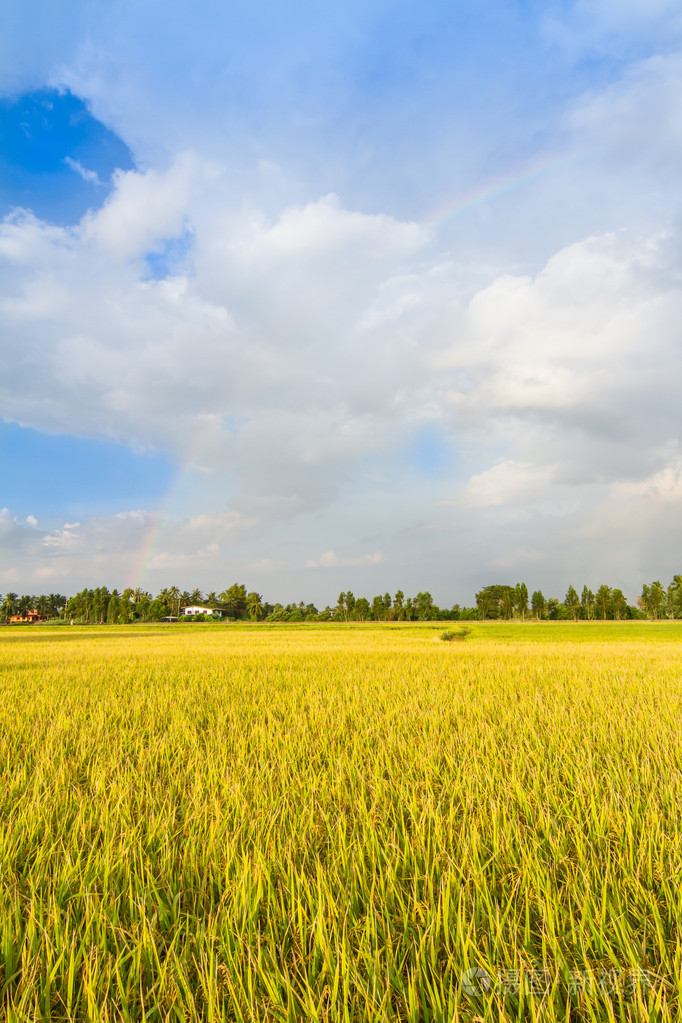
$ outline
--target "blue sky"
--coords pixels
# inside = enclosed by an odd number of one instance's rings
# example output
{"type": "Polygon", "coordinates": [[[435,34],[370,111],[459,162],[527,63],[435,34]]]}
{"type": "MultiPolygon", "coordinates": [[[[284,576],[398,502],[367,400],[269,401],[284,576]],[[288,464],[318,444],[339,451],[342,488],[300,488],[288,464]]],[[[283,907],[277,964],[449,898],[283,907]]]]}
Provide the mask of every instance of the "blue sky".
{"type": "Polygon", "coordinates": [[[128,170],[134,166],[131,153],[121,139],[90,115],[85,102],[67,91],[43,89],[37,91],[3,98],[0,102],[0,199],[3,215],[18,207],[28,207],[39,217],[58,224],[75,224],[92,206],[100,206],[110,192],[112,173],[118,169],[128,170]]]}
{"type": "Polygon", "coordinates": [[[220,588],[239,578],[271,599],[332,601],[340,590],[430,589],[440,602],[467,601],[484,582],[521,580],[561,596],[569,584],[619,585],[634,599],[643,580],[673,575],[680,536],[682,481],[678,400],[682,372],[679,335],[682,12],[679,2],[630,0],[560,3],[169,4],[120,2],[28,3],[4,12],[0,35],[0,316],[3,326],[0,348],[0,589],[31,591],[99,584],[220,588]]]}

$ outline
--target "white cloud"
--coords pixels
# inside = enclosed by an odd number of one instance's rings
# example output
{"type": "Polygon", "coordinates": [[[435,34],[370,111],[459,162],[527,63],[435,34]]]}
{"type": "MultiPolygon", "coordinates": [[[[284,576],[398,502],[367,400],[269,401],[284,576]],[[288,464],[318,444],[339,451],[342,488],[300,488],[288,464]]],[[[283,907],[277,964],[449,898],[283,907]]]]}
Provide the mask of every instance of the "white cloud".
{"type": "Polygon", "coordinates": [[[77,173],[86,182],[100,186],[103,184],[96,171],[85,168],[79,161],[68,156],[64,158],[64,163],[77,173]]]}
{"type": "MultiPolygon", "coordinates": [[[[155,534],[145,565],[155,576],[204,564],[228,565],[238,549],[242,565],[296,563],[293,552],[278,551],[277,529],[298,521],[312,536],[297,539],[298,565],[347,569],[373,563],[390,573],[400,547],[384,530],[411,529],[416,552],[438,547],[417,524],[420,515],[444,544],[478,514],[526,529],[541,517],[547,543],[605,505],[610,489],[661,482],[648,501],[675,504],[678,492],[664,488],[675,461],[682,360],[677,332],[682,313],[680,244],[673,230],[639,238],[624,231],[587,239],[558,251],[536,275],[503,274],[462,302],[458,266],[432,250],[427,233],[413,224],[346,210],[334,196],[274,216],[233,209],[227,181],[194,157],[184,157],[165,172],[121,174],[109,203],[73,229],[51,227],[26,214],[9,217],[0,230],[0,313],[2,317],[0,415],[39,429],[116,439],[139,448],[163,448],[209,500],[185,494],[184,506],[155,515],[141,510],[47,529],[40,551],[25,545],[25,564],[59,564],[115,566],[123,557],[134,575],[135,553],[155,534]],[[456,478],[405,483],[403,462],[394,460],[426,422],[465,458],[456,478]],[[146,277],[143,258],[150,246],[181,230],[189,232],[191,243],[176,274],[159,281],[146,277]],[[344,525],[343,504],[352,494],[370,517],[363,534],[344,525]],[[351,552],[307,558],[311,538],[327,535],[351,552]],[[374,527],[383,554],[353,554],[374,527]],[[328,515],[318,529],[309,516],[328,515]]],[[[481,537],[473,551],[501,566],[506,555],[481,537]]],[[[511,551],[535,549],[520,532],[510,543],[511,551]]],[[[5,515],[0,528],[20,528],[5,515]]]]}
{"type": "Polygon", "coordinates": [[[552,466],[538,466],[531,463],[521,463],[510,459],[498,463],[482,473],[473,475],[468,483],[464,499],[464,504],[476,507],[488,507],[522,503],[526,505],[534,504],[552,492],[552,480],[554,473],[552,466]]]}
{"type": "Polygon", "coordinates": [[[332,549],[322,554],[318,560],[308,560],[306,563],[306,568],[314,568],[318,567],[325,568],[354,567],[380,564],[386,559],[380,551],[356,557],[344,558],[339,558],[332,549]]]}
{"type": "Polygon", "coordinates": [[[609,162],[621,172],[632,162],[644,162],[651,173],[655,166],[658,174],[652,175],[652,185],[666,165],[678,160],[682,148],[682,131],[677,114],[682,100],[682,52],[646,58],[626,67],[621,77],[604,89],[589,92],[582,96],[569,112],[568,125],[578,138],[596,141],[608,155],[609,162]]]}
{"type": "Polygon", "coordinates": [[[420,371],[411,301],[401,310],[402,286],[392,288],[397,311],[386,324],[367,325],[366,318],[376,300],[387,305],[386,288],[394,278],[413,293],[421,284],[401,271],[428,241],[418,226],[344,210],[334,197],[283,212],[277,219],[232,214],[220,180],[207,200],[205,171],[187,157],[162,174],[120,174],[111,200],[73,229],[54,229],[27,215],[8,218],[0,234],[0,256],[4,256],[0,311],[7,326],[4,383],[0,388],[0,412],[6,417],[41,429],[114,438],[141,447],[162,447],[189,469],[224,470],[239,478],[244,496],[286,500],[296,509],[325,503],[358,459],[387,445],[401,428],[395,402],[410,375],[420,371]],[[194,237],[184,273],[159,281],[146,279],[140,261],[154,240],[189,225],[194,237]]]}
{"type": "MultiPolygon", "coordinates": [[[[101,209],[84,217],[80,233],[85,242],[92,241],[94,250],[106,256],[121,260],[140,258],[165,240],[178,236],[183,232],[191,187],[200,187],[201,168],[192,154],[180,154],[166,173],[160,173],[151,169],[142,174],[135,171],[117,171],[114,176],[116,187],[101,209]]],[[[206,176],[210,176],[210,165],[204,165],[203,170],[206,176]]]]}
{"type": "Polygon", "coordinates": [[[43,536],[41,543],[43,547],[50,549],[71,550],[76,546],[80,539],[76,531],[80,526],[79,522],[74,524],[65,524],[64,528],[43,536]]]}
{"type": "MultiPolygon", "coordinates": [[[[0,415],[37,429],[117,440],[138,449],[163,448],[180,469],[176,504],[69,523],[38,521],[0,512],[0,540],[10,573],[63,574],[89,583],[99,571],[135,575],[141,566],[162,584],[167,572],[254,570],[268,572],[370,566],[387,575],[424,562],[442,580],[467,563],[512,572],[515,564],[559,569],[576,561],[575,546],[617,568],[627,547],[631,571],[669,555],[680,505],[679,480],[682,278],[679,240],[682,66],[674,37],[680,14],[673,3],[611,0],[577,4],[550,29],[577,61],[618,40],[668,33],[665,51],[621,60],[605,86],[590,85],[559,109],[538,112],[532,128],[547,146],[572,158],[549,173],[452,221],[449,249],[438,252],[439,232],[395,217],[361,211],[315,189],[316,169],[298,183],[266,129],[239,131],[225,82],[199,107],[214,73],[205,47],[224,47],[217,34],[206,43],[163,18],[164,46],[157,45],[158,15],[125,1],[113,21],[103,11],[67,9],[60,27],[46,8],[33,33],[23,29],[9,88],[46,79],[73,86],[132,146],[143,170],[117,174],[109,200],[73,228],[54,227],[18,211],[0,229],[0,415]],[[441,477],[427,481],[405,463],[414,433],[428,423],[454,455],[441,477]],[[154,280],[145,259],[179,241],[166,279],[154,280]],[[131,33],[141,17],[147,32],[131,33]]],[[[462,162],[491,155],[480,139],[452,133],[462,162]]],[[[371,169],[395,200],[392,167],[379,161],[371,169]]],[[[278,130],[297,134],[310,108],[291,105],[296,114],[278,130]]],[[[419,188],[432,189],[432,149],[418,153],[426,172],[419,188]]],[[[74,172],[97,184],[93,171],[67,157],[74,172]]],[[[251,66],[227,83],[254,81],[251,66]]]]}

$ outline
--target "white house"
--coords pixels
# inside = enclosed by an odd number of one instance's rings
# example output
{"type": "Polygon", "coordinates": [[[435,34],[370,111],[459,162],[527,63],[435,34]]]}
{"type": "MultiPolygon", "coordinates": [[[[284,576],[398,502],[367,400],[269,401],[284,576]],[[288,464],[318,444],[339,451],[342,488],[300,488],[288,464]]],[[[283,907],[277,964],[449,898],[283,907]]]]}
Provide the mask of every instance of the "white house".
{"type": "Polygon", "coordinates": [[[212,615],[217,614],[222,617],[223,612],[219,609],[200,606],[189,606],[182,608],[181,615],[185,616],[202,615],[212,615]]]}

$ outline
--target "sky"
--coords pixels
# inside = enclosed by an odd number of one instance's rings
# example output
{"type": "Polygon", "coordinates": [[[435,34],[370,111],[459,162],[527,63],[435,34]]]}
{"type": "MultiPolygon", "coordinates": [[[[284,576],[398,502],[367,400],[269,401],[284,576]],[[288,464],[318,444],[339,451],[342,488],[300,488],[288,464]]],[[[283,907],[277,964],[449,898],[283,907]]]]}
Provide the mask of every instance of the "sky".
{"type": "Polygon", "coordinates": [[[421,0],[268,1],[166,0],[25,0],[0,11],[0,592],[71,594],[86,586],[222,590],[237,580],[272,601],[334,604],[340,589],[362,595],[429,590],[440,605],[471,604],[480,586],[521,581],[561,599],[569,586],[619,586],[633,602],[645,583],[682,571],[682,237],[682,3],[669,0],[421,0]]]}

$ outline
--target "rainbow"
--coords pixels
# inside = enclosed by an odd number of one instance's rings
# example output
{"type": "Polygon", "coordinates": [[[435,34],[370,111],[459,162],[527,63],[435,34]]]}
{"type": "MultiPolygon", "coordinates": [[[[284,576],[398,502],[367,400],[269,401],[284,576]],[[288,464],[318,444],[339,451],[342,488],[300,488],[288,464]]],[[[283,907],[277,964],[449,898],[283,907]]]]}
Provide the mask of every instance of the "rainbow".
{"type": "MultiPolygon", "coordinates": [[[[564,168],[577,161],[578,155],[553,154],[536,161],[532,165],[514,169],[498,177],[477,185],[468,192],[448,202],[417,221],[419,225],[432,231],[437,230],[449,222],[490,201],[510,193],[564,168]]],[[[143,578],[158,548],[168,510],[181,494],[184,483],[210,439],[220,428],[220,417],[208,414],[206,425],[193,430],[193,438],[147,527],[132,562],[133,587],[142,586],[143,578]]]]}
{"type": "Polygon", "coordinates": [[[142,538],[132,558],[130,572],[133,580],[131,588],[143,587],[144,577],[157,550],[164,530],[164,524],[169,511],[182,494],[185,482],[191,476],[192,470],[200,460],[202,453],[209,448],[209,442],[221,428],[220,423],[221,417],[214,415],[207,415],[205,425],[198,425],[192,429],[191,439],[178,463],[176,470],[142,534],[142,538]]]}
{"type": "Polygon", "coordinates": [[[577,154],[551,154],[522,168],[516,168],[498,177],[478,184],[468,192],[458,196],[454,202],[450,200],[419,220],[420,226],[431,229],[438,229],[450,221],[492,200],[510,193],[564,168],[577,161],[577,154]]]}

